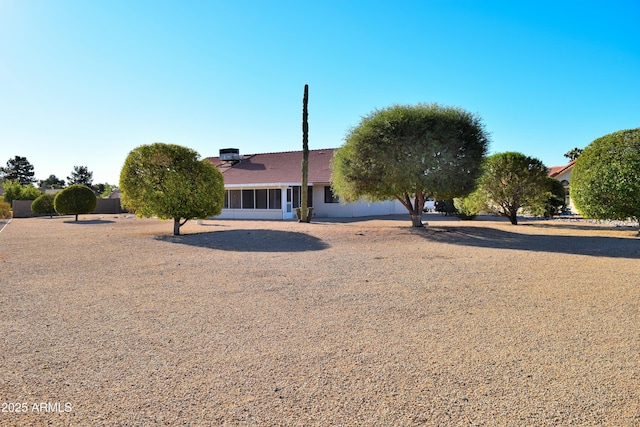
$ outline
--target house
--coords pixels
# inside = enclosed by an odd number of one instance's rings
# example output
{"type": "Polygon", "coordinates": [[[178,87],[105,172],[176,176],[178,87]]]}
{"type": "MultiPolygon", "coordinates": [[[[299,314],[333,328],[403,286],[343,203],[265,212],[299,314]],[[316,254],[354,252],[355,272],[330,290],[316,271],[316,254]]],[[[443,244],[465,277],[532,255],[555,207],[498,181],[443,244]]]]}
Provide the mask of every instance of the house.
{"type": "Polygon", "coordinates": [[[548,168],[549,177],[553,178],[561,182],[564,187],[566,192],[565,198],[565,202],[568,209],[572,212],[577,212],[571,200],[570,195],[570,178],[572,169],[575,163],[575,160],[573,160],[566,165],[562,166],[553,166],[548,168]]]}
{"type": "MultiPolygon", "coordinates": [[[[207,157],[222,173],[224,178],[225,196],[222,213],[216,218],[227,219],[295,219],[295,208],[300,207],[302,184],[301,169],[302,151],[296,151],[240,155],[239,149],[221,149],[219,157],[207,157]]],[[[362,201],[344,204],[332,193],[330,185],[331,165],[334,149],[309,150],[308,175],[308,194],[309,206],[313,207],[313,217],[357,217],[375,215],[388,215],[406,213],[406,209],[400,202],[392,201],[370,203],[362,201]]]]}

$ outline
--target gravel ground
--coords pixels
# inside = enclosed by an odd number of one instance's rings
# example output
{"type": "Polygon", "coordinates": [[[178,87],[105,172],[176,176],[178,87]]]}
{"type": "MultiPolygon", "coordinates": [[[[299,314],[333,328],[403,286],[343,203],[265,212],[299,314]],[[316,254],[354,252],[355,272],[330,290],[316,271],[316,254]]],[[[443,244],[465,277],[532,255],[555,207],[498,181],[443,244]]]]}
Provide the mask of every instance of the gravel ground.
{"type": "Polygon", "coordinates": [[[172,223],[115,216],[82,216],[77,224],[70,217],[14,219],[0,233],[1,426],[57,425],[102,426],[640,426],[640,244],[635,229],[574,221],[524,221],[516,227],[494,217],[465,222],[429,213],[427,229],[411,229],[407,218],[312,223],[208,220],[183,226],[183,236],[171,236],[172,223]]]}

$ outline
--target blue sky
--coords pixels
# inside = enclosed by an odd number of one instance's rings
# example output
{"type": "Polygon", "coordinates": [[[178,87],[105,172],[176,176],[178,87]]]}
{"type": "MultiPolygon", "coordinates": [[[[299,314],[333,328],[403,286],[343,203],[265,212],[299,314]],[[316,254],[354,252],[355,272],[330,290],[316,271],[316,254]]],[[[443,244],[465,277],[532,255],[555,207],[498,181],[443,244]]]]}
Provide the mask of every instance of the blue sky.
{"type": "Polygon", "coordinates": [[[517,151],[539,158],[548,166],[566,164],[563,154],[575,147],[583,148],[594,139],[617,130],[640,127],[640,1],[559,1],[426,0],[418,1],[290,1],[0,0],[0,166],[16,155],[25,156],[35,166],[36,178],[43,179],[53,174],[65,180],[75,166],[86,166],[94,172],[94,181],[116,184],[126,155],[137,146],[158,141],[192,147],[204,157],[217,155],[220,148],[234,147],[245,153],[300,150],[303,84],[309,84],[310,148],[329,148],[343,145],[345,133],[372,110],[395,104],[437,103],[461,108],[480,115],[491,137],[490,152],[517,151]]]}

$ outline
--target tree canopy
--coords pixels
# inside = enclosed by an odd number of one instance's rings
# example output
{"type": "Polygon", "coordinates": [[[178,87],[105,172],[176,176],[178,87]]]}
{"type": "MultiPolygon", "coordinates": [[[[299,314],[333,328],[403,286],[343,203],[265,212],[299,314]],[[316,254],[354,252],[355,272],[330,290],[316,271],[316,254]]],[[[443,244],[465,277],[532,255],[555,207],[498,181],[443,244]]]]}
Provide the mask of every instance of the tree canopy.
{"type": "Polygon", "coordinates": [[[72,184],[56,194],[54,198],[54,208],[56,212],[62,215],[72,214],[75,215],[75,221],[78,221],[78,214],[90,214],[96,209],[97,203],[97,198],[91,189],[85,185],[77,184],[72,184]]]}
{"type": "Polygon", "coordinates": [[[71,175],[67,177],[67,180],[70,185],[74,184],[78,184],[86,186],[91,188],[93,181],[93,172],[89,171],[87,166],[74,166],[74,170],[72,171],[71,175]]]}
{"type": "Polygon", "coordinates": [[[35,182],[34,174],[34,166],[28,161],[26,157],[16,156],[14,158],[8,160],[5,167],[0,167],[0,181],[6,181],[13,180],[17,181],[24,186],[35,182]]]}
{"type": "Polygon", "coordinates": [[[123,204],[141,217],[156,216],[160,219],[174,219],[174,235],[180,234],[180,227],[191,218],[204,218],[221,214],[224,198],[224,181],[221,173],[209,160],[199,160],[199,154],[194,150],[174,144],[155,143],[138,147],[131,151],[126,159],[120,175],[120,187],[123,204]]]}
{"type": "Polygon", "coordinates": [[[31,211],[36,214],[49,215],[51,218],[55,212],[54,202],[55,196],[51,194],[42,194],[34,200],[31,205],[31,211]]]}
{"type": "Polygon", "coordinates": [[[623,220],[632,219],[636,221],[640,219],[640,128],[615,132],[597,139],[587,146],[577,160],[572,170],[570,181],[571,198],[579,213],[588,218],[601,219],[623,220]]]}
{"type": "Polygon", "coordinates": [[[4,192],[3,199],[7,202],[11,204],[14,200],[34,200],[42,194],[42,192],[31,184],[23,185],[17,180],[8,180],[3,183],[4,192]]]}
{"type": "Polygon", "coordinates": [[[414,227],[422,226],[422,212],[426,196],[447,199],[467,194],[473,190],[482,160],[487,150],[489,139],[480,118],[459,108],[445,107],[434,104],[419,104],[414,106],[408,105],[396,105],[372,112],[347,134],[345,144],[336,151],[332,163],[332,174],[331,178],[333,191],[345,201],[355,201],[361,198],[371,201],[377,201],[397,199],[408,209],[414,227]]]}
{"type": "Polygon", "coordinates": [[[38,181],[38,184],[41,188],[60,189],[64,188],[65,185],[65,181],[56,177],[56,176],[52,174],[47,179],[38,181]]]}
{"type": "Polygon", "coordinates": [[[575,160],[579,157],[583,150],[576,147],[564,154],[564,157],[566,157],[571,161],[575,160]]]}
{"type": "Polygon", "coordinates": [[[551,182],[545,165],[538,159],[515,152],[505,152],[492,155],[484,160],[482,174],[478,181],[477,194],[483,201],[487,209],[508,217],[511,223],[515,225],[518,223],[517,216],[518,211],[523,208],[534,214],[540,214],[544,213],[551,195],[551,182]]]}

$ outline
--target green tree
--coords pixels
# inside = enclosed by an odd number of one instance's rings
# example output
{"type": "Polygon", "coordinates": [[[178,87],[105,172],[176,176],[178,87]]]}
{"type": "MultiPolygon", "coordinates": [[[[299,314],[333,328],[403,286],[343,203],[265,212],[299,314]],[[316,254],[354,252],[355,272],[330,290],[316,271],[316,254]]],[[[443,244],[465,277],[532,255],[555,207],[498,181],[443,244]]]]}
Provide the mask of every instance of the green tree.
{"type": "Polygon", "coordinates": [[[579,157],[583,150],[576,147],[564,154],[564,157],[566,157],[571,161],[575,160],[579,157]]]}
{"type": "Polygon", "coordinates": [[[56,177],[55,175],[50,175],[47,179],[38,181],[38,185],[42,188],[53,189],[60,189],[64,188],[65,184],[65,181],[56,177]]]}
{"type": "Polygon", "coordinates": [[[40,196],[43,193],[41,191],[33,186],[33,184],[23,185],[17,180],[10,180],[3,183],[4,193],[3,199],[10,204],[15,200],[33,200],[40,196]]]}
{"type": "Polygon", "coordinates": [[[484,205],[483,201],[479,197],[479,192],[474,192],[464,197],[458,198],[454,198],[453,203],[456,211],[459,218],[465,220],[471,220],[475,218],[483,209],[484,205]]]}
{"type": "Polygon", "coordinates": [[[380,110],[375,110],[361,120],[360,124],[348,132],[345,144],[336,151],[332,163],[332,191],[345,201],[354,201],[360,198],[371,201],[377,201],[397,199],[407,208],[414,227],[422,227],[422,214],[425,198],[430,195],[439,199],[449,199],[467,194],[473,190],[488,143],[488,137],[479,118],[459,108],[443,107],[436,104],[420,104],[413,106],[396,105],[380,110]]]}
{"type": "Polygon", "coordinates": [[[32,184],[28,184],[28,185],[23,186],[20,193],[20,199],[23,200],[34,200],[43,194],[41,190],[37,188],[32,184]]]}
{"type": "Polygon", "coordinates": [[[8,160],[5,167],[0,167],[0,181],[17,180],[22,185],[27,185],[36,182],[34,175],[34,166],[28,161],[26,157],[16,156],[12,159],[8,160]]]}
{"type": "Polygon", "coordinates": [[[579,213],[588,218],[600,219],[623,220],[631,219],[636,221],[640,220],[640,128],[611,133],[597,139],[587,146],[577,160],[573,168],[570,180],[570,189],[573,202],[579,213]]]}
{"type": "Polygon", "coordinates": [[[11,205],[14,200],[20,200],[20,195],[22,190],[22,186],[19,181],[15,180],[8,180],[3,183],[4,192],[3,197],[4,201],[11,205]]]}
{"type": "Polygon", "coordinates": [[[67,177],[67,180],[70,185],[74,184],[78,184],[86,186],[91,188],[93,180],[93,172],[89,171],[86,166],[74,166],[74,170],[72,171],[71,176],[67,177]]]}
{"type": "Polygon", "coordinates": [[[550,197],[551,184],[548,175],[546,166],[539,160],[516,152],[507,152],[490,155],[483,164],[483,172],[478,181],[477,196],[484,201],[486,209],[508,217],[511,223],[515,225],[518,223],[517,214],[521,208],[535,214],[542,214],[550,197]]]}
{"type": "Polygon", "coordinates": [[[120,178],[120,186],[123,204],[141,217],[156,216],[160,219],[174,219],[174,235],[180,235],[180,227],[192,218],[204,218],[221,214],[224,198],[224,181],[221,173],[209,160],[199,160],[199,154],[194,150],[174,144],[155,143],[150,145],[143,145],[130,152],[121,171],[120,178]]]}
{"type": "Polygon", "coordinates": [[[544,214],[545,217],[552,217],[561,213],[566,207],[566,190],[560,181],[553,178],[549,178],[550,188],[550,196],[546,203],[544,214]]]}
{"type": "Polygon", "coordinates": [[[85,185],[77,184],[72,184],[56,194],[54,200],[54,208],[56,212],[62,215],[72,214],[75,215],[75,221],[78,221],[78,214],[90,214],[96,209],[97,203],[97,198],[91,189],[85,185]]]}
{"type": "Polygon", "coordinates": [[[42,194],[32,202],[31,207],[31,211],[36,214],[47,215],[52,217],[55,212],[54,203],[54,195],[44,193],[46,194],[42,194]]]}
{"type": "Polygon", "coordinates": [[[100,183],[92,186],[94,192],[102,198],[106,198],[114,191],[118,189],[118,186],[107,183],[100,183]]]}

